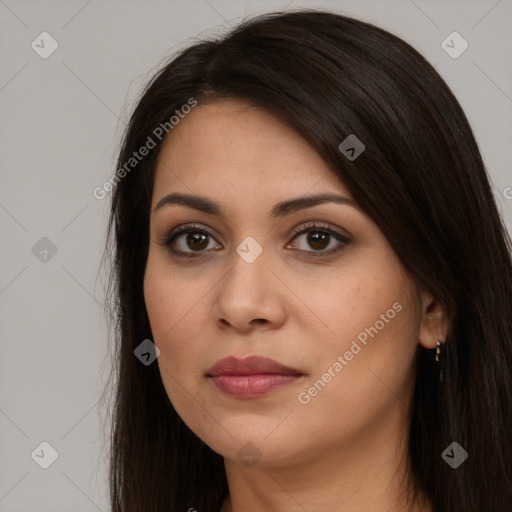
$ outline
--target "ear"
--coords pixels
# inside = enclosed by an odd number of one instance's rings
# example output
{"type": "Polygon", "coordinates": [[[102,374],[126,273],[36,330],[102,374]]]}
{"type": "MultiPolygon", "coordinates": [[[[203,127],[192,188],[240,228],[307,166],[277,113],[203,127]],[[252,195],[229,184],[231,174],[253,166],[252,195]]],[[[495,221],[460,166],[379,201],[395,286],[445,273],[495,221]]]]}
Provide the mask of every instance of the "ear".
{"type": "Polygon", "coordinates": [[[431,292],[424,290],[420,292],[421,315],[418,336],[418,341],[424,348],[433,349],[437,346],[436,341],[445,342],[448,332],[448,327],[449,323],[446,309],[431,292]]]}

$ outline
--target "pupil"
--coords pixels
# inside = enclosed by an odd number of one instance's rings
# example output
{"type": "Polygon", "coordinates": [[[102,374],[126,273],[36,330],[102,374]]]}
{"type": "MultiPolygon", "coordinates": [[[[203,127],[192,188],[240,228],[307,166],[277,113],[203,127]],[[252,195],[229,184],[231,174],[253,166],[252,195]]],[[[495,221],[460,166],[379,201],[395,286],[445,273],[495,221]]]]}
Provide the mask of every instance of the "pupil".
{"type": "Polygon", "coordinates": [[[208,244],[206,240],[207,240],[207,236],[205,234],[199,233],[189,233],[187,237],[187,243],[191,242],[192,243],[188,246],[191,248],[203,249],[207,247],[208,244]],[[195,247],[191,244],[196,244],[197,241],[200,245],[195,247]]]}
{"type": "Polygon", "coordinates": [[[308,243],[315,249],[323,249],[329,244],[323,243],[321,243],[326,241],[330,235],[326,233],[324,233],[317,231],[312,231],[314,232],[310,232],[310,234],[308,238],[308,243]],[[320,246],[317,245],[320,244],[320,246]]]}

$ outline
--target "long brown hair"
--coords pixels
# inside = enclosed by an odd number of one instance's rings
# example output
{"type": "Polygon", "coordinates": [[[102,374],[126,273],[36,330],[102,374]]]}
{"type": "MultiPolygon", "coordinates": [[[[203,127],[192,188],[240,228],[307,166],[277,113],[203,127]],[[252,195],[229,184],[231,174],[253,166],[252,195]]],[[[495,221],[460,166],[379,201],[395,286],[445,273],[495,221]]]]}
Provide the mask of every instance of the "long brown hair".
{"type": "Polygon", "coordinates": [[[218,510],[228,491],[223,459],[193,434],[176,413],[166,393],[156,363],[145,367],[134,355],[134,348],[152,335],[143,297],[143,281],[149,242],[149,219],[155,164],[162,141],[153,135],[156,147],[127,170],[126,163],[151,135],[192,97],[199,103],[225,98],[243,99],[268,110],[303,136],[324,159],[388,239],[402,263],[418,283],[431,291],[453,315],[446,344],[444,378],[441,384],[431,352],[418,346],[416,357],[417,376],[410,418],[409,456],[411,477],[416,488],[428,493],[437,512],[510,512],[512,508],[512,283],[511,240],[497,210],[483,161],[467,118],[453,94],[434,68],[412,47],[399,38],[371,24],[332,12],[302,11],[266,14],[244,22],[224,36],[196,42],[172,58],[151,80],[134,109],[122,143],[117,165],[127,172],[116,175],[106,245],[112,271],[109,285],[115,334],[115,356],[109,477],[112,512],[218,510]],[[366,149],[355,161],[348,161],[337,146],[352,132],[365,143],[366,149]],[[470,456],[455,470],[441,458],[442,452],[455,440],[470,456]]]}

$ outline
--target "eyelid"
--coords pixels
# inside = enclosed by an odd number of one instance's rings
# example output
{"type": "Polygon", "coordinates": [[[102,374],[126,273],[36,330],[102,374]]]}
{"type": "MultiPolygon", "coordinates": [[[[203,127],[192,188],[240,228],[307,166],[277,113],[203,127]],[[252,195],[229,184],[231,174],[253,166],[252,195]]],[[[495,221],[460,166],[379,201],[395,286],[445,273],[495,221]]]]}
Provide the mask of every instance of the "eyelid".
{"type": "Polygon", "coordinates": [[[174,237],[184,232],[195,229],[199,232],[203,232],[215,239],[213,233],[208,230],[209,229],[213,229],[208,226],[208,229],[206,229],[204,228],[205,224],[190,223],[186,223],[175,228],[165,233],[163,239],[160,243],[160,245],[168,245],[174,237]]]}
{"type": "Polygon", "coordinates": [[[336,239],[338,243],[337,247],[326,250],[321,250],[317,251],[311,250],[295,249],[295,251],[306,256],[308,258],[326,258],[337,254],[344,250],[346,246],[352,242],[352,237],[347,234],[346,236],[340,232],[341,228],[335,227],[328,223],[321,221],[311,221],[298,226],[292,230],[291,237],[291,241],[295,240],[299,235],[306,234],[309,232],[316,231],[327,233],[332,238],[336,239]]]}
{"type": "Polygon", "coordinates": [[[344,230],[345,235],[340,232],[341,228],[335,226],[329,223],[322,221],[310,221],[299,225],[293,229],[290,235],[292,238],[299,234],[312,228],[316,228],[319,230],[324,230],[331,234],[335,234],[347,240],[350,240],[350,235],[344,230]]]}

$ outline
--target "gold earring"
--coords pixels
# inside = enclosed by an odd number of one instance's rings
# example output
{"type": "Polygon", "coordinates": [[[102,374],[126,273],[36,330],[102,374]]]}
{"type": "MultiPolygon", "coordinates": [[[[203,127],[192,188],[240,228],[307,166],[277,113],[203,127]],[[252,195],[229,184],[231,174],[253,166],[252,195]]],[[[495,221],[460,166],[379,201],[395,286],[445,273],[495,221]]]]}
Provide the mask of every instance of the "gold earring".
{"type": "Polygon", "coordinates": [[[435,357],[436,363],[439,363],[440,359],[441,351],[441,345],[445,342],[442,342],[438,340],[439,341],[436,341],[437,346],[436,351],[435,357]]]}
{"type": "Polygon", "coordinates": [[[437,340],[436,343],[437,347],[436,348],[435,359],[437,368],[439,371],[439,379],[440,383],[442,383],[444,379],[444,366],[445,360],[441,361],[442,357],[441,352],[445,341],[443,341],[437,340]]]}

